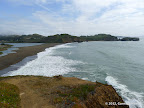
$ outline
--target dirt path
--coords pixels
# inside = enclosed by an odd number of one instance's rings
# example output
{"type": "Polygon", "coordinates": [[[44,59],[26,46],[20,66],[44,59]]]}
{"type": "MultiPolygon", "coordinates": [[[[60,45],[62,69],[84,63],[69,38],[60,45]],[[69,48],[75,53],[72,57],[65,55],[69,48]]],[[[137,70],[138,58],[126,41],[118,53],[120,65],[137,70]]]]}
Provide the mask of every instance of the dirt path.
{"type": "Polygon", "coordinates": [[[41,94],[35,91],[28,85],[27,86],[27,82],[31,79],[27,78],[13,78],[15,79],[10,79],[5,81],[5,82],[16,85],[19,89],[20,90],[21,106],[23,108],[55,108],[55,107],[51,105],[46,101],[48,100],[46,100],[39,95],[41,94]]]}
{"type": "Polygon", "coordinates": [[[19,88],[20,91],[21,105],[22,108],[130,108],[126,105],[127,106],[111,106],[105,105],[105,102],[117,102],[124,103],[122,99],[116,92],[113,88],[114,87],[104,84],[102,84],[98,82],[92,82],[79,79],[78,78],[57,76],[53,77],[27,76],[17,76],[15,77],[10,77],[0,80],[3,82],[9,83],[15,85],[19,88]]]}
{"type": "Polygon", "coordinates": [[[73,85],[83,84],[90,83],[90,84],[93,82],[81,80],[76,78],[64,78],[60,80],[57,78],[42,77],[26,76],[19,76],[17,77],[12,77],[4,80],[1,82],[4,82],[16,85],[19,89],[20,90],[21,106],[23,108],[54,108],[56,107],[51,104],[50,103],[51,98],[54,98],[55,95],[52,94],[60,88],[60,86],[73,85]]]}

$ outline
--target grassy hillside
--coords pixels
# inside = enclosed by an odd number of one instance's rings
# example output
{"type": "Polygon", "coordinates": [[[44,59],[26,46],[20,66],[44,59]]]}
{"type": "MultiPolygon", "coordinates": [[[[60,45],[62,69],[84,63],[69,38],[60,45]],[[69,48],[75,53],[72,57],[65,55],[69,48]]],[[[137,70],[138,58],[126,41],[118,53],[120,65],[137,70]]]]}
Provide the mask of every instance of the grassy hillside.
{"type": "MultiPolygon", "coordinates": [[[[18,35],[4,36],[0,36],[0,41],[15,43],[63,43],[76,42],[91,41],[121,41],[121,39],[119,39],[115,36],[112,36],[108,34],[101,34],[89,36],[83,36],[77,37],[79,36],[74,36],[67,34],[58,34],[50,36],[47,36],[47,37],[37,34],[33,34],[31,35],[18,35]]],[[[138,38],[132,38],[128,37],[127,39],[126,37],[126,41],[137,41],[140,39],[138,38]]]]}
{"type": "Polygon", "coordinates": [[[17,76],[15,77],[1,78],[0,85],[1,100],[0,101],[2,102],[1,107],[8,106],[8,105],[14,108],[18,108],[21,104],[21,107],[26,108],[42,108],[40,107],[47,108],[129,108],[129,106],[125,105],[121,106],[115,105],[108,106],[105,102],[125,103],[122,99],[116,92],[113,88],[113,87],[106,84],[102,84],[97,82],[93,82],[87,81],[72,77],[70,78],[60,76],[50,77],[29,76],[17,76]],[[18,95],[19,94],[21,99],[21,103],[18,95]]]}

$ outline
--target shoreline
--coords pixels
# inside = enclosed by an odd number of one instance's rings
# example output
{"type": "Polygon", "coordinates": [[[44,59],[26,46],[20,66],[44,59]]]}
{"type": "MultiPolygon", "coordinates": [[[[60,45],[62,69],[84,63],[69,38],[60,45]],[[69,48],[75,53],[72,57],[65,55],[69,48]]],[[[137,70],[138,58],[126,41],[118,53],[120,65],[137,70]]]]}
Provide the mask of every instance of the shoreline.
{"type": "Polygon", "coordinates": [[[2,45],[1,43],[0,48],[0,55],[4,54],[3,53],[3,51],[7,50],[7,49],[12,47],[14,45],[4,44],[2,45]]]}
{"type": "Polygon", "coordinates": [[[58,45],[60,45],[60,43],[49,43],[45,44],[33,46],[23,47],[18,48],[20,49],[15,51],[17,53],[11,53],[5,56],[0,57],[0,71],[6,68],[8,68],[8,67],[21,61],[25,58],[29,56],[33,56],[40,52],[44,51],[46,48],[52,47],[58,45]]]}

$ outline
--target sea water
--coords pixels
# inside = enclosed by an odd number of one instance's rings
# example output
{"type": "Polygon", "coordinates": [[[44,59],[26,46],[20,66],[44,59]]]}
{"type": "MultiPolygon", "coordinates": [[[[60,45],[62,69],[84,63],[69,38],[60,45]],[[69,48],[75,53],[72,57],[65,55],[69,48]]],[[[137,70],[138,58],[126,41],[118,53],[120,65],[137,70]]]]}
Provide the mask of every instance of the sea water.
{"type": "Polygon", "coordinates": [[[124,101],[129,105],[130,105],[130,108],[144,108],[144,53],[144,41],[143,39],[140,41],[126,41],[124,42],[120,41],[116,41],[112,42],[112,41],[107,42],[107,41],[90,42],[76,43],[72,43],[60,45],[53,47],[47,48],[45,51],[38,53],[36,58],[24,64],[17,69],[4,74],[1,76],[29,75],[45,76],[49,76],[62,75],[68,77],[77,77],[85,80],[89,80],[94,82],[97,81],[102,83],[106,83],[113,86],[119,95],[121,95],[124,101]]]}

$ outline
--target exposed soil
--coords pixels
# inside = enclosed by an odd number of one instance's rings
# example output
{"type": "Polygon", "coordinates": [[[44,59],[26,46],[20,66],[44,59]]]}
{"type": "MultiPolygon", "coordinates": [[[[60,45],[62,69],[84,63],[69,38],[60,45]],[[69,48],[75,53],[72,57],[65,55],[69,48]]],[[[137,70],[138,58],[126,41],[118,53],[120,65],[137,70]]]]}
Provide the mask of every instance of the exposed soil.
{"type": "Polygon", "coordinates": [[[4,82],[16,85],[19,89],[20,90],[21,106],[23,108],[128,108],[128,105],[122,106],[115,105],[111,106],[105,105],[105,102],[118,102],[123,103],[123,101],[121,97],[117,94],[113,87],[105,84],[103,84],[96,82],[92,82],[83,80],[76,78],[68,78],[60,76],[52,77],[24,76],[18,76],[14,77],[10,77],[2,79],[1,78],[1,82],[4,82]],[[89,89],[89,87],[93,87],[91,92],[86,91],[84,91],[89,89]],[[86,97],[85,99],[83,93],[87,93],[86,97]]]}

